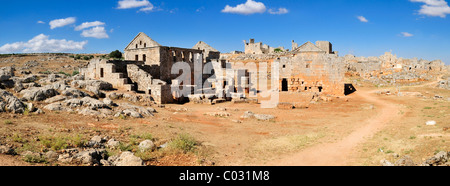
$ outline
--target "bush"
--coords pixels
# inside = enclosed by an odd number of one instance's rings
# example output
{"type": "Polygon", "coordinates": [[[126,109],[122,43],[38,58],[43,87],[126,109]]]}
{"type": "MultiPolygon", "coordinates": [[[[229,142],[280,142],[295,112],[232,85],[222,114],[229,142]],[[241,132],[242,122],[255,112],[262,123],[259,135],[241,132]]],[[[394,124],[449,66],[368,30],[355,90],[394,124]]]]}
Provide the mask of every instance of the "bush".
{"type": "Polygon", "coordinates": [[[122,53],[118,50],[114,50],[116,51],[111,52],[109,55],[110,58],[119,59],[123,58],[122,57],[122,53]]]}
{"type": "Polygon", "coordinates": [[[31,163],[48,163],[47,159],[44,157],[39,156],[35,155],[26,155],[23,160],[26,162],[31,163]]]}
{"type": "Polygon", "coordinates": [[[169,143],[169,147],[172,149],[181,150],[183,153],[194,152],[198,143],[194,138],[187,134],[180,134],[176,139],[169,143]]]}
{"type": "Polygon", "coordinates": [[[83,138],[79,135],[74,137],[67,136],[69,137],[60,137],[48,136],[40,137],[39,139],[41,143],[44,147],[49,148],[56,151],[70,148],[77,147],[84,147],[87,142],[87,140],[81,139],[83,138]]]}
{"type": "Polygon", "coordinates": [[[5,120],[4,123],[6,125],[12,125],[13,123],[13,122],[9,120],[5,120]]]}

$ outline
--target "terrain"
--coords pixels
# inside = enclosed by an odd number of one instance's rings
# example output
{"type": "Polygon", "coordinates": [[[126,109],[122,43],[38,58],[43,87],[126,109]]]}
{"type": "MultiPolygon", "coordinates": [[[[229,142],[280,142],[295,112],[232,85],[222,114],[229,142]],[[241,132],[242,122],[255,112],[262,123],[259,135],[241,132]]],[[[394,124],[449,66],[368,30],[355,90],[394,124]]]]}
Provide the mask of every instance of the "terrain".
{"type": "MultiPolygon", "coordinates": [[[[131,103],[143,107],[153,107],[156,111],[152,116],[140,118],[129,117],[105,117],[98,115],[83,115],[75,111],[47,111],[43,114],[30,113],[24,114],[0,113],[0,145],[6,145],[17,152],[13,155],[0,155],[0,165],[13,166],[44,165],[83,165],[83,163],[64,162],[35,158],[29,154],[44,154],[52,150],[61,155],[73,148],[77,148],[81,151],[88,148],[91,141],[98,135],[106,141],[113,139],[119,141],[120,145],[115,148],[106,147],[106,156],[117,156],[123,151],[131,151],[148,166],[214,166],[261,165],[265,166],[318,165],[349,165],[380,166],[382,161],[397,162],[406,156],[416,163],[420,164],[441,151],[450,152],[450,99],[450,90],[437,88],[440,78],[417,85],[393,86],[377,86],[353,77],[346,77],[348,82],[359,81],[355,87],[357,91],[345,97],[314,101],[301,108],[289,109],[261,109],[257,103],[236,103],[228,102],[211,105],[190,103],[180,105],[174,104],[161,106],[138,102],[132,102],[124,98],[112,99],[116,104],[131,103]],[[276,118],[265,121],[252,118],[242,118],[249,110],[253,113],[273,116],[276,118]],[[156,148],[144,153],[140,152],[138,145],[145,140],[151,140],[156,148]],[[429,121],[435,121],[436,125],[425,125],[429,121]]],[[[15,66],[17,76],[24,77],[28,74],[20,71],[28,71],[32,74],[61,74],[70,79],[80,67],[86,65],[88,61],[73,59],[67,56],[17,56],[1,58],[0,67],[15,66]]],[[[298,93],[284,93],[280,94],[281,102],[295,102],[298,93]]],[[[35,107],[43,108],[45,104],[33,101],[35,107]]],[[[110,91],[105,91],[106,96],[110,95],[110,91]]]]}

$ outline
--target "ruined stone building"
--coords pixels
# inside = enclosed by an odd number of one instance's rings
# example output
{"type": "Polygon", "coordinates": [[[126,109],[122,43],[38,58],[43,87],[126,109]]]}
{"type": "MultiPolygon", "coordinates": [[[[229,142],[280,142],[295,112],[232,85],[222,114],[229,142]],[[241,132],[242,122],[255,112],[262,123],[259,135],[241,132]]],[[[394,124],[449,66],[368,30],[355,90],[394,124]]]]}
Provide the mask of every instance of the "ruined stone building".
{"type": "MultiPolygon", "coordinates": [[[[163,104],[175,102],[178,92],[172,92],[172,86],[181,86],[187,88],[191,88],[195,86],[194,75],[195,71],[194,67],[195,57],[200,57],[201,63],[199,69],[203,69],[206,62],[220,57],[220,52],[203,42],[200,42],[191,49],[174,47],[162,46],[144,33],[139,33],[127,46],[124,51],[125,61],[97,59],[91,61],[87,68],[81,70],[81,73],[87,78],[103,80],[112,84],[117,89],[123,89],[127,91],[135,91],[150,94],[157,103],[163,104]],[[173,65],[178,62],[186,62],[191,67],[191,73],[185,76],[190,76],[191,82],[183,85],[176,84],[172,85],[181,74],[171,74],[173,65]]],[[[209,77],[205,76],[201,78],[204,80],[209,77]]]]}
{"type": "Polygon", "coordinates": [[[280,63],[280,91],[299,92],[312,92],[336,95],[343,95],[345,87],[344,79],[345,73],[343,60],[336,54],[332,51],[332,46],[330,42],[318,42],[319,46],[315,45],[310,42],[308,42],[296,48],[292,51],[293,55],[279,58],[274,61],[280,63]]]}
{"type": "Polygon", "coordinates": [[[346,55],[344,58],[345,67],[348,73],[354,75],[359,76],[366,79],[370,79],[378,81],[381,80],[385,80],[384,84],[391,84],[395,82],[414,82],[418,81],[429,80],[433,78],[433,74],[439,73],[445,70],[445,64],[440,60],[430,61],[416,58],[410,59],[399,58],[390,52],[386,52],[385,54],[378,57],[356,57],[352,55],[346,55]]]}
{"type": "Polygon", "coordinates": [[[334,52],[333,49],[332,44],[328,41],[316,41],[316,42],[315,46],[313,43],[309,42],[306,43],[300,46],[298,46],[298,44],[293,41],[292,42],[292,52],[297,53],[305,51],[310,52],[310,51],[314,51],[318,53],[333,54],[337,54],[337,52],[334,52]]]}
{"type": "Polygon", "coordinates": [[[248,41],[244,41],[245,43],[245,54],[267,54],[274,53],[276,48],[282,51],[285,51],[284,47],[279,47],[277,48],[271,47],[268,45],[261,42],[255,43],[255,39],[250,39],[248,43],[246,42],[248,41]]]}

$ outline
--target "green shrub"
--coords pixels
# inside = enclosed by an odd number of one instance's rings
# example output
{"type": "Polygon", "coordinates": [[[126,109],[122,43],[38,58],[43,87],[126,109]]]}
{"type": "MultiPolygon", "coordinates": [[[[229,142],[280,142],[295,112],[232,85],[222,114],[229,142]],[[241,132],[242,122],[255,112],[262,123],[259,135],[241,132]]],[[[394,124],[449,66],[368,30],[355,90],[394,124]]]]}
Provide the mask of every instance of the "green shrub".
{"type": "Polygon", "coordinates": [[[82,136],[78,135],[76,136],[57,137],[53,136],[44,136],[39,138],[41,144],[45,147],[56,151],[75,147],[84,147],[88,140],[84,140],[82,136]]]}
{"type": "Polygon", "coordinates": [[[12,125],[13,123],[13,122],[9,120],[5,120],[4,123],[6,125],[12,125]]]}
{"type": "Polygon", "coordinates": [[[111,52],[109,55],[110,58],[119,59],[123,58],[122,57],[122,53],[118,50],[114,50],[116,51],[111,52]]]}
{"type": "Polygon", "coordinates": [[[169,143],[169,147],[172,149],[180,150],[185,153],[192,152],[194,152],[198,143],[194,138],[187,134],[179,134],[178,137],[169,143]]]}
{"type": "Polygon", "coordinates": [[[80,74],[80,72],[78,71],[73,71],[72,73],[72,77],[73,76],[80,74]]]}
{"type": "Polygon", "coordinates": [[[23,160],[26,162],[31,163],[48,163],[47,159],[44,157],[39,156],[35,155],[26,155],[23,160]]]}

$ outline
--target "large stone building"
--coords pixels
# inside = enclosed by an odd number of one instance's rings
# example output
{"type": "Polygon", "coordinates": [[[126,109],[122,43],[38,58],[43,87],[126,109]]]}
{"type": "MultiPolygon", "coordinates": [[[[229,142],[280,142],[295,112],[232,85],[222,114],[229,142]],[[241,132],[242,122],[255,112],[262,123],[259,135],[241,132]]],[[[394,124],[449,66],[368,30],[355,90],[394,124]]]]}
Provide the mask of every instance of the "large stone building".
{"type": "Polygon", "coordinates": [[[308,42],[298,47],[293,48],[292,55],[278,58],[274,61],[280,63],[280,91],[301,92],[313,92],[334,95],[343,95],[345,92],[345,86],[344,79],[345,73],[343,59],[333,52],[331,43],[326,41],[318,41],[315,46],[312,42],[308,42]]]}
{"type": "Polygon", "coordinates": [[[201,76],[202,80],[196,85],[195,78],[195,73],[194,63],[201,66],[197,68],[202,70],[207,62],[220,57],[220,52],[203,42],[200,42],[191,49],[183,48],[162,46],[144,33],[139,33],[127,46],[124,51],[125,61],[97,59],[91,61],[87,68],[81,70],[81,73],[87,78],[103,80],[112,84],[115,88],[130,91],[135,91],[150,94],[156,103],[164,104],[176,102],[179,97],[180,92],[173,92],[173,86],[182,86],[178,89],[188,88],[193,90],[194,86],[202,86],[204,81],[211,75],[201,76]],[[190,66],[191,73],[187,74],[183,73],[186,77],[183,79],[189,79],[192,81],[181,85],[178,81],[182,75],[172,73],[172,67],[178,62],[185,62],[190,66]]]}

